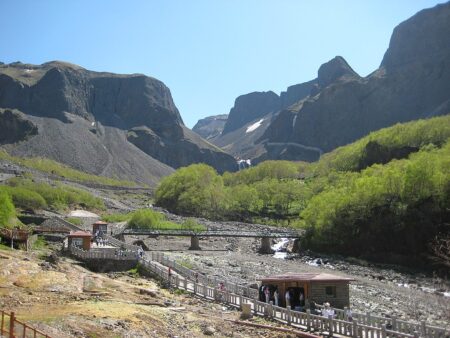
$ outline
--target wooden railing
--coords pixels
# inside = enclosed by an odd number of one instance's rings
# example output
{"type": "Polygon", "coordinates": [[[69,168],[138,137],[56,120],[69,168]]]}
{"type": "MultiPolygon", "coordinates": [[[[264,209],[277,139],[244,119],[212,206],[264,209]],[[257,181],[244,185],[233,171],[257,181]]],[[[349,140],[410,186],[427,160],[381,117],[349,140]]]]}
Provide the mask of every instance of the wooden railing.
{"type": "Polygon", "coordinates": [[[83,260],[96,259],[124,260],[138,260],[138,255],[136,251],[126,251],[118,249],[110,248],[112,249],[104,248],[106,249],[92,250],[86,251],[74,246],[71,246],[70,249],[71,254],[78,258],[83,260]]]}
{"type": "Polygon", "coordinates": [[[301,327],[316,332],[325,332],[329,335],[337,334],[351,337],[384,338],[388,337],[409,338],[419,337],[428,338],[450,338],[450,330],[429,325],[424,322],[415,323],[399,320],[394,317],[390,318],[354,312],[352,314],[352,321],[346,320],[344,314],[346,310],[334,309],[336,316],[327,318],[323,316],[312,314],[309,309],[305,312],[300,312],[276,306],[271,303],[258,302],[258,290],[227,281],[223,279],[211,278],[185,267],[161,253],[151,252],[151,260],[140,259],[140,263],[164,280],[169,282],[172,286],[211,300],[221,301],[235,307],[240,308],[245,303],[250,304],[254,314],[266,316],[289,325],[301,327]],[[217,289],[218,282],[224,283],[224,292],[217,289]],[[179,274],[169,275],[168,266],[179,274]]]}
{"type": "Polygon", "coordinates": [[[203,237],[234,237],[267,238],[301,238],[305,232],[300,230],[296,231],[267,231],[269,230],[261,231],[249,231],[227,230],[204,230],[198,231],[185,229],[175,230],[142,229],[136,229],[128,228],[123,231],[123,235],[137,235],[160,236],[185,236],[190,237],[194,236],[203,237]]]}
{"type": "Polygon", "coordinates": [[[105,235],[104,238],[106,238],[111,245],[120,248],[124,248],[127,250],[137,252],[140,248],[139,246],[128,244],[113,237],[109,235],[105,235]]]}
{"type": "Polygon", "coordinates": [[[21,321],[17,320],[13,311],[9,313],[0,309],[1,318],[0,319],[0,337],[16,338],[20,337],[25,338],[31,337],[35,338],[40,337],[50,338],[50,336],[36,329],[21,321]]]}
{"type": "Polygon", "coordinates": [[[258,290],[251,288],[248,286],[238,285],[240,284],[224,279],[220,279],[215,276],[211,277],[207,275],[202,274],[190,269],[185,267],[177,262],[170,259],[165,255],[161,253],[155,252],[151,252],[152,261],[156,261],[166,266],[169,266],[182,275],[190,280],[195,281],[198,283],[214,287],[218,285],[220,282],[224,283],[224,286],[228,291],[246,296],[250,298],[257,298],[259,294],[258,290]]]}

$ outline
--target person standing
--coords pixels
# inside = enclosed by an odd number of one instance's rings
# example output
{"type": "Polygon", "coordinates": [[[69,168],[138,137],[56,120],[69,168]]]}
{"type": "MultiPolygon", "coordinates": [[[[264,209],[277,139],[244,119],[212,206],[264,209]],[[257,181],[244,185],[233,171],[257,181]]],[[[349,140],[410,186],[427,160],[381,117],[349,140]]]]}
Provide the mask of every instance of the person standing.
{"type": "Polygon", "coordinates": [[[266,286],[264,290],[265,298],[265,302],[268,303],[269,303],[270,299],[270,291],[268,286],[266,286]]]}
{"type": "Polygon", "coordinates": [[[299,297],[299,302],[300,310],[303,311],[304,307],[304,296],[303,292],[300,292],[299,297]]]}
{"type": "Polygon", "coordinates": [[[172,274],[172,270],[170,266],[168,268],[168,278],[170,284],[172,274]]]}
{"type": "Polygon", "coordinates": [[[279,306],[279,297],[278,288],[276,288],[274,292],[274,300],[275,306],[279,306]]]}
{"type": "Polygon", "coordinates": [[[289,289],[287,290],[286,290],[285,294],[286,308],[290,308],[291,304],[290,303],[290,293],[289,289]]]}

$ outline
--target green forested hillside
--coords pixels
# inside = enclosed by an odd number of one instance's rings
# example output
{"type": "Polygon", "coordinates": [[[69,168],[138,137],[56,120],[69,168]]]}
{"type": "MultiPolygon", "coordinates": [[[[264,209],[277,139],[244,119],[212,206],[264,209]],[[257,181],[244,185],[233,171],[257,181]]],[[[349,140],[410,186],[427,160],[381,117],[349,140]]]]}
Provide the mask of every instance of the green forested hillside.
{"type": "Polygon", "coordinates": [[[435,237],[449,236],[450,181],[450,116],[401,124],[375,132],[360,140],[323,156],[318,162],[310,164],[301,162],[269,161],[234,174],[226,173],[221,177],[211,168],[205,165],[193,165],[179,170],[161,182],[156,193],[156,203],[172,211],[184,214],[208,217],[280,224],[308,229],[303,245],[316,250],[378,258],[384,253],[415,257],[431,252],[430,247],[435,237]]]}

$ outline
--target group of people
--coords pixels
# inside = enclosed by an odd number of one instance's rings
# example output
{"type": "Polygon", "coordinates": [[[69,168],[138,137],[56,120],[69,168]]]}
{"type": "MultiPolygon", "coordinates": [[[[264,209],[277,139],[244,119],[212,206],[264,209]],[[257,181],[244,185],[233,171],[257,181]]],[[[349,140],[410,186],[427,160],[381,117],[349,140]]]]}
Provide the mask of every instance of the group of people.
{"type": "Polygon", "coordinates": [[[108,240],[101,237],[96,237],[95,236],[94,241],[97,246],[108,246],[109,242],[108,240]]]}
{"type": "Polygon", "coordinates": [[[103,231],[101,231],[97,230],[94,234],[94,241],[97,246],[107,246],[109,243],[109,241],[105,238],[104,237],[103,231]]]}
{"type": "Polygon", "coordinates": [[[262,301],[268,303],[272,301],[275,306],[279,306],[279,303],[280,299],[278,287],[275,287],[271,285],[262,285],[259,291],[260,297],[259,295],[260,301],[262,301]]]}
{"type": "Polygon", "coordinates": [[[294,309],[299,311],[303,311],[305,306],[305,297],[303,291],[299,291],[298,293],[298,297],[296,297],[296,293],[293,288],[288,288],[285,293],[285,298],[286,308],[290,307],[290,308],[294,307],[294,309]]]}

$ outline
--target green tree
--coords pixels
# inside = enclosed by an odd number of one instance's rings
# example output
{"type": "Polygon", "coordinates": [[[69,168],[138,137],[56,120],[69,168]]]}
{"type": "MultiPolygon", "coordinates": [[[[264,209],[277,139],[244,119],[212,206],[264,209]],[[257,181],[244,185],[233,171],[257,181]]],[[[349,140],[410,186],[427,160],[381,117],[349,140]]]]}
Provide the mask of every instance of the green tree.
{"type": "Polygon", "coordinates": [[[174,212],[183,214],[217,218],[221,216],[225,199],[223,180],[212,167],[204,164],[195,164],[180,169],[171,175],[162,180],[155,193],[155,204],[174,212]]]}
{"type": "Polygon", "coordinates": [[[15,208],[9,195],[4,191],[0,190],[0,226],[10,228],[14,226],[13,222],[16,214],[15,212],[15,208]]]}

